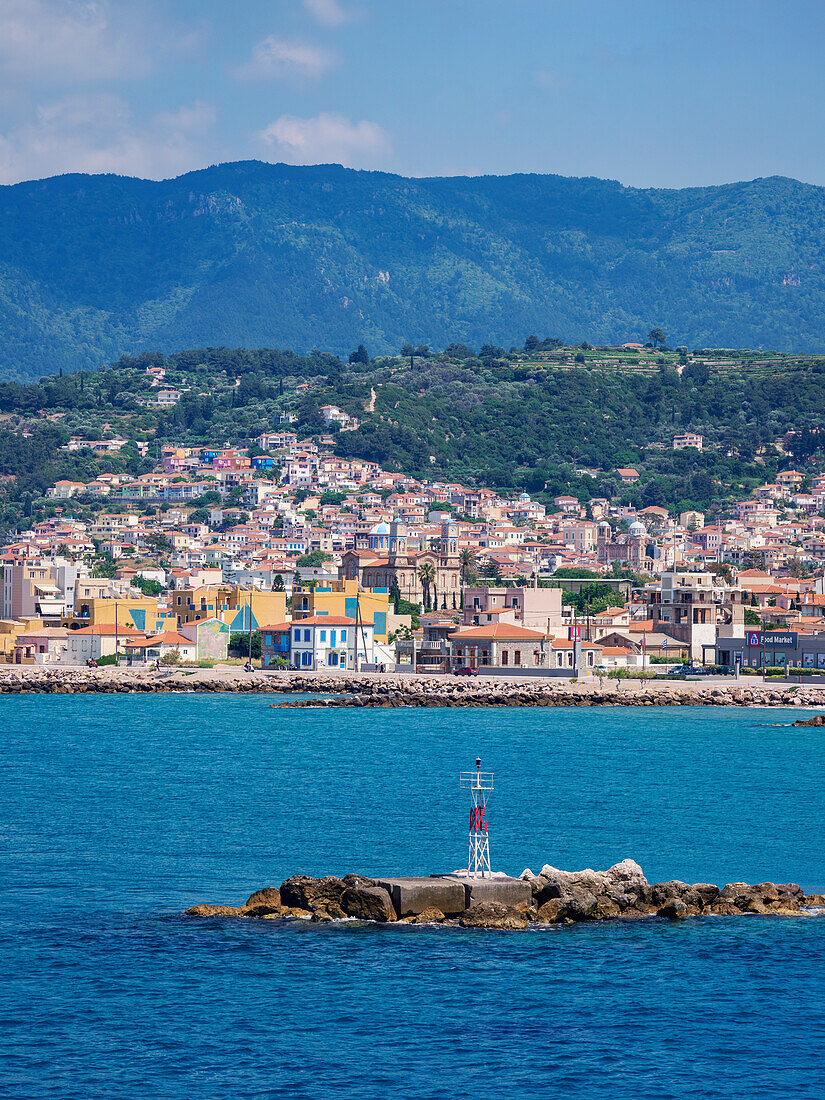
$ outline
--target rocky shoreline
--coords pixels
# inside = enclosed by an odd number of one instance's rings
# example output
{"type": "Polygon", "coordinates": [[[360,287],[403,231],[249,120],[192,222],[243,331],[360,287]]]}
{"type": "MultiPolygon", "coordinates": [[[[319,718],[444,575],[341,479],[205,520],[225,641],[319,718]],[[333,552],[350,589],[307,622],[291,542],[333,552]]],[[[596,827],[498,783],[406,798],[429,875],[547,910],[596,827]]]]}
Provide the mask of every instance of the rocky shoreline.
{"type": "Polygon", "coordinates": [[[239,907],[201,903],[186,910],[186,916],[204,918],[249,918],[284,921],[302,919],[325,923],[350,919],[388,924],[444,924],[470,928],[517,930],[537,925],[560,925],[584,922],[656,919],[681,920],[690,917],[753,915],[794,916],[825,907],[825,895],[808,895],[797,884],[730,883],[720,888],[712,884],[674,881],[649,884],[640,866],[628,858],[604,871],[567,872],[545,865],[537,875],[526,869],[518,879],[493,879],[484,881],[461,879],[455,875],[416,879],[377,879],[355,874],[317,878],[296,874],[277,887],[258,889],[239,907]],[[443,898],[442,909],[433,901],[443,898]]]}
{"type": "Polygon", "coordinates": [[[592,679],[578,682],[556,679],[536,680],[491,678],[461,679],[449,676],[308,673],[175,668],[158,671],[126,668],[89,669],[30,666],[0,666],[0,694],[46,693],[51,694],[188,692],[320,695],[273,704],[283,708],[384,707],[673,706],[788,706],[825,708],[825,689],[815,686],[740,682],[704,684],[700,681],[671,682],[661,681],[607,681],[602,685],[592,679]]]}

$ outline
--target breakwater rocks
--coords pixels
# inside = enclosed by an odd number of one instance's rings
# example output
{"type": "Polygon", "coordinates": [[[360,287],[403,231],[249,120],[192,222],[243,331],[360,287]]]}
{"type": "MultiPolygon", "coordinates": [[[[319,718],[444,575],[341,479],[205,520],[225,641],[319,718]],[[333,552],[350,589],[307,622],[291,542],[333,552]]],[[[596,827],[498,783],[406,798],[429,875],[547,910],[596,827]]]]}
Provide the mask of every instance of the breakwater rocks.
{"type": "Polygon", "coordinates": [[[385,707],[671,706],[690,705],[721,706],[792,706],[825,708],[825,689],[802,685],[783,685],[743,682],[715,685],[698,682],[630,681],[608,681],[602,686],[592,680],[573,682],[564,679],[508,680],[497,677],[465,678],[383,674],[343,674],[254,671],[222,668],[210,669],[173,668],[156,671],[140,668],[103,668],[97,669],[27,666],[0,666],[0,694],[41,693],[75,694],[92,693],[152,693],[175,692],[282,694],[309,696],[273,704],[284,708],[385,707]]]}
{"type": "Polygon", "coordinates": [[[825,690],[798,686],[742,685],[703,686],[693,683],[685,685],[649,682],[643,687],[631,682],[610,682],[603,688],[591,682],[575,683],[553,680],[539,682],[507,681],[496,678],[463,681],[447,676],[439,679],[414,677],[350,678],[332,685],[323,676],[316,679],[314,691],[335,693],[322,698],[288,700],[274,706],[285,708],[380,707],[541,707],[564,706],[774,706],[825,707],[825,690]]]}
{"type": "Polygon", "coordinates": [[[7,671],[0,666],[0,694],[46,693],[67,694],[100,693],[148,693],[201,691],[206,692],[264,692],[283,689],[268,686],[268,677],[244,672],[203,676],[198,673],[179,670],[151,673],[145,670],[117,669],[92,670],[68,668],[11,668],[7,671]]]}
{"type": "Polygon", "coordinates": [[[808,719],[799,719],[792,724],[796,727],[821,727],[825,726],[825,715],[816,715],[808,719]]]}
{"type": "Polygon", "coordinates": [[[222,917],[282,920],[301,918],[321,923],[350,919],[383,923],[450,924],[471,928],[518,930],[532,925],[661,918],[678,921],[689,917],[742,915],[789,916],[825,906],[825,895],[806,896],[798,884],[730,883],[720,888],[711,884],[674,881],[649,884],[640,866],[628,858],[604,871],[565,872],[546,865],[537,875],[526,869],[519,878],[470,879],[460,873],[424,878],[371,878],[354,874],[317,878],[301,875],[290,877],[279,888],[269,887],[254,892],[241,907],[199,904],[185,911],[188,916],[206,918],[222,917]]]}

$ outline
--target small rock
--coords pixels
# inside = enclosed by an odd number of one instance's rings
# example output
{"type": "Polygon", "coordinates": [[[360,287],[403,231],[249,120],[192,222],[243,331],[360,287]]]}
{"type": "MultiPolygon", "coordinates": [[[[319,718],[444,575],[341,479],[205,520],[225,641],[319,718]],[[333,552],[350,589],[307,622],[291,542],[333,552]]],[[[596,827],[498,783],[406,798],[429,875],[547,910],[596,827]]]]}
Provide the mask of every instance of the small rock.
{"type": "Polygon", "coordinates": [[[427,907],[420,913],[404,918],[404,923],[418,925],[437,923],[441,923],[445,921],[446,917],[442,911],[434,907],[427,907]]]}
{"type": "Polygon", "coordinates": [[[683,919],[689,915],[689,910],[687,905],[676,896],[667,901],[658,911],[658,916],[671,920],[679,920],[683,919]]]}
{"type": "Polygon", "coordinates": [[[203,903],[191,907],[185,911],[185,915],[199,917],[237,917],[245,915],[243,910],[238,907],[213,905],[203,903]]]}
{"type": "Polygon", "coordinates": [[[459,924],[463,927],[499,930],[516,930],[525,929],[527,922],[524,915],[515,909],[497,905],[479,905],[463,913],[459,919],[459,924]]]}

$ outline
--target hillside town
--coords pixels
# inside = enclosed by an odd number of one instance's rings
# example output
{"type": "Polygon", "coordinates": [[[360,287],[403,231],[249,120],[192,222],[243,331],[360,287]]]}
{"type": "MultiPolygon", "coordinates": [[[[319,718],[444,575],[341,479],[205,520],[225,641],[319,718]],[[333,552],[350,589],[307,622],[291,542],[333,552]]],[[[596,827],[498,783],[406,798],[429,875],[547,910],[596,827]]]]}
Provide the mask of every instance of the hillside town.
{"type": "MultiPolygon", "coordinates": [[[[100,663],[207,665],[233,658],[270,668],[543,674],[571,676],[641,672],[672,665],[825,668],[825,476],[784,470],[721,518],[651,506],[640,509],[562,494],[545,505],[526,492],[509,499],[487,488],[416,478],[334,454],[332,437],[300,439],[286,418],[243,448],[207,449],[169,444],[158,449],[156,468],[147,475],[101,474],[89,482],[59,480],[47,491],[55,514],[10,538],[0,552],[3,571],[0,622],[0,660],[11,663],[74,665],[100,663]],[[80,500],[94,503],[92,518],[77,515],[80,500]]],[[[702,448],[702,436],[687,432],[673,438],[673,449],[702,448]]],[[[346,413],[325,405],[320,415],[346,429],[346,413]]],[[[611,472],[625,484],[640,476],[632,467],[611,472]]],[[[98,446],[73,439],[68,448],[98,446]]]]}

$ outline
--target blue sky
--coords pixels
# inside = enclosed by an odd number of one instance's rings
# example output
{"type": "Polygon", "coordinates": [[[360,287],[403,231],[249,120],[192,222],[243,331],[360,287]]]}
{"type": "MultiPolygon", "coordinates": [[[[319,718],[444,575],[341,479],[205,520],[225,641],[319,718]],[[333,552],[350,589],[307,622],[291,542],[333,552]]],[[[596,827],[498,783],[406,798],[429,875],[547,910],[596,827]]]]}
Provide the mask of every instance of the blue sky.
{"type": "Polygon", "coordinates": [[[825,3],[818,0],[336,0],[0,0],[0,184],[72,171],[111,171],[159,179],[220,161],[255,158],[294,163],[335,162],[414,175],[544,172],[614,178],[630,185],[680,187],[780,174],[825,185],[825,144],[820,139],[825,91],[825,3]]]}

